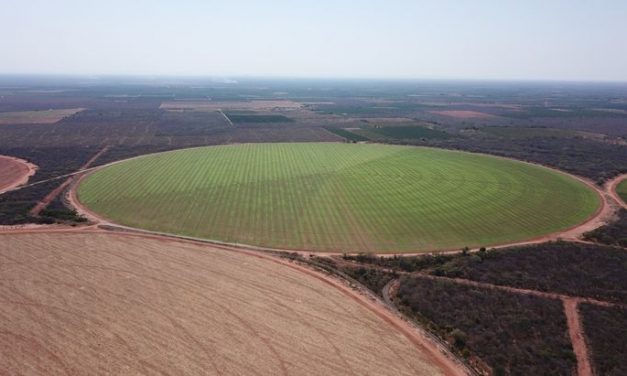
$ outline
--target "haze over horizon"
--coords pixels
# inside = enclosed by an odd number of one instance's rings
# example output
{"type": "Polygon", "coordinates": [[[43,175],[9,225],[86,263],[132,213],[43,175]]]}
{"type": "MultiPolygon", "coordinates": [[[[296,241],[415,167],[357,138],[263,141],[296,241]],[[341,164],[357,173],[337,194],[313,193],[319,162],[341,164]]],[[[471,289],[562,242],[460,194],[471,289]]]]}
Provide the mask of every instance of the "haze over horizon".
{"type": "Polygon", "coordinates": [[[225,2],[192,0],[175,2],[139,0],[131,4],[120,0],[94,3],[72,0],[52,2],[33,0],[16,3],[0,0],[3,10],[0,14],[0,49],[4,52],[0,64],[0,74],[128,75],[298,77],[329,78],[448,79],[605,81],[627,81],[627,2],[615,0],[600,2],[556,0],[506,1],[413,1],[407,0],[350,2],[345,0],[309,2],[281,0],[263,4],[249,0],[225,2]]]}

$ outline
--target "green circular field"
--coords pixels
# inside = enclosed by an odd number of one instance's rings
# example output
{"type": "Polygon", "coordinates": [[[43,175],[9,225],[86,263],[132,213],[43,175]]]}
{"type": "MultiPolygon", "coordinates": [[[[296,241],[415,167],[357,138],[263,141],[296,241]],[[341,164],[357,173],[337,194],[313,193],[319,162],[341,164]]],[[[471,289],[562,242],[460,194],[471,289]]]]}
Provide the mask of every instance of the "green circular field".
{"type": "Polygon", "coordinates": [[[596,193],[582,183],[565,175],[534,165],[483,155],[426,148],[367,144],[296,143],[292,144],[248,144],[198,148],[141,157],[107,167],[88,176],[78,188],[79,200],[93,211],[119,224],[164,232],[223,241],[280,248],[346,252],[377,251],[381,252],[439,250],[500,244],[534,238],[568,228],[584,221],[596,211],[600,203],[596,193]]]}

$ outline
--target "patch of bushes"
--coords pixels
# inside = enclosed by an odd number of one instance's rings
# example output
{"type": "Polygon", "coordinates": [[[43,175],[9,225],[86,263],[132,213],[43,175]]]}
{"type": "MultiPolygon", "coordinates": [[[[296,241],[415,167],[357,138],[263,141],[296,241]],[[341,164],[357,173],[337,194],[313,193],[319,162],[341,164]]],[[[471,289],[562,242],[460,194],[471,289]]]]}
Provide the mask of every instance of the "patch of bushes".
{"type": "Polygon", "coordinates": [[[470,359],[475,355],[492,368],[494,375],[571,375],[576,366],[576,360],[567,332],[567,325],[561,302],[527,295],[509,293],[492,289],[485,289],[467,286],[445,281],[437,281],[416,277],[401,277],[397,298],[397,302],[402,311],[421,322],[440,337],[448,342],[453,350],[460,355],[470,359]]]}
{"type": "Polygon", "coordinates": [[[587,240],[609,245],[613,245],[627,248],[627,210],[621,209],[618,214],[618,220],[612,223],[610,223],[599,228],[584,234],[584,239],[587,240]]]}
{"type": "Polygon", "coordinates": [[[624,308],[611,308],[598,306],[584,303],[580,307],[585,334],[590,351],[594,370],[597,375],[609,375],[614,376],[627,375],[627,310],[624,308]]]}
{"type": "Polygon", "coordinates": [[[372,268],[362,267],[352,268],[341,268],[340,270],[361,283],[380,296],[383,288],[386,284],[397,277],[396,274],[372,268]]]}
{"type": "Polygon", "coordinates": [[[610,247],[564,242],[550,242],[545,244],[474,253],[466,256],[461,255],[442,265],[431,270],[432,274],[476,280],[476,281],[542,291],[553,292],[576,296],[584,296],[604,300],[627,303],[627,251],[610,247]]]}

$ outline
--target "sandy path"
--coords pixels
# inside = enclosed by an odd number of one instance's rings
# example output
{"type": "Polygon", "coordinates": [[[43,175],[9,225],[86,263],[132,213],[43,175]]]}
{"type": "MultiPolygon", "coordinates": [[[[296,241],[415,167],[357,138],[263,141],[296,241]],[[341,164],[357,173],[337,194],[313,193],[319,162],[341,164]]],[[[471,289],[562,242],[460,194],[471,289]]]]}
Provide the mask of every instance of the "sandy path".
{"type": "Polygon", "coordinates": [[[627,179],[627,174],[622,174],[612,179],[606,183],[605,188],[607,192],[622,208],[627,209],[627,202],[624,202],[619,196],[616,191],[617,186],[624,180],[627,179]]]}
{"type": "Polygon", "coordinates": [[[0,194],[10,191],[27,183],[30,178],[37,172],[37,166],[27,161],[13,157],[0,155],[0,194]]]}
{"type": "Polygon", "coordinates": [[[44,374],[52,369],[76,373],[83,369],[145,373],[149,370],[210,374],[422,374],[465,375],[463,369],[380,303],[327,275],[276,257],[249,251],[223,249],[196,242],[178,240],[143,234],[117,233],[84,229],[77,233],[44,232],[1,235],[0,256],[3,260],[3,279],[0,284],[0,352],[7,361],[0,365],[0,372],[26,368],[35,374],[44,374]],[[47,338],[45,347],[39,346],[42,333],[47,338]]]}
{"type": "MultiPolygon", "coordinates": [[[[56,188],[47,195],[30,210],[30,215],[35,216],[39,216],[40,213],[58,196],[71,184],[74,179],[74,176],[71,176],[56,188]]],[[[79,170],[85,170],[93,163],[103,154],[110,148],[106,146],[100,150],[82,166],[79,170]]]]}
{"type": "Polygon", "coordinates": [[[564,311],[566,316],[568,327],[569,336],[571,340],[572,346],[577,359],[577,374],[580,376],[591,376],[593,375],[591,363],[585,339],[585,334],[582,326],[581,319],[578,309],[578,300],[571,298],[563,298],[564,311]]]}

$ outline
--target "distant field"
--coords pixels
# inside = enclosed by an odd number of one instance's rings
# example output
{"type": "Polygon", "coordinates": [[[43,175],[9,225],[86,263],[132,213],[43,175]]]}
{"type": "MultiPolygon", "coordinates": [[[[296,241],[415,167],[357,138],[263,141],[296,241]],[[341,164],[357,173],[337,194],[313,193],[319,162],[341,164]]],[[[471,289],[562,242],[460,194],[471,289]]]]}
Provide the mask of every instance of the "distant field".
{"type": "Polygon", "coordinates": [[[0,375],[135,375],[139,374],[206,375],[443,375],[430,357],[390,324],[337,289],[311,276],[275,262],[234,252],[169,241],[105,234],[41,234],[0,235],[1,280],[0,289],[0,375]]]}
{"type": "Polygon", "coordinates": [[[627,178],[617,185],[619,186],[616,187],[616,191],[619,196],[623,201],[627,203],[627,178]]]}
{"type": "Polygon", "coordinates": [[[362,135],[368,136],[374,139],[395,139],[399,140],[416,139],[444,139],[449,138],[448,134],[442,131],[435,130],[422,126],[385,126],[381,127],[371,127],[365,128],[356,132],[362,135]]]}
{"type": "Polygon", "coordinates": [[[73,108],[71,109],[54,109],[38,111],[29,111],[7,112],[0,112],[0,125],[11,124],[52,124],[64,118],[72,115],[83,110],[82,108],[73,108]]]}
{"type": "Polygon", "coordinates": [[[294,109],[301,108],[303,104],[288,100],[262,100],[240,101],[226,101],[194,100],[180,100],[178,101],[165,101],[161,103],[160,108],[168,110],[184,110],[207,111],[212,111],[232,109],[241,110],[254,110],[252,111],[279,109],[294,109]]]}
{"type": "Polygon", "coordinates": [[[232,122],[236,124],[241,123],[274,123],[293,122],[293,120],[283,115],[265,114],[231,113],[226,113],[229,118],[232,122]]]}
{"type": "Polygon", "coordinates": [[[443,110],[439,111],[430,111],[430,113],[438,115],[450,117],[460,119],[485,119],[492,118],[495,116],[488,113],[475,111],[463,110],[443,110]]]}
{"type": "Polygon", "coordinates": [[[310,143],[306,144],[250,144],[192,149],[138,158],[105,168],[87,177],[78,190],[80,200],[93,210],[118,223],[154,230],[226,241],[277,247],[326,251],[410,251],[459,248],[525,240],[568,228],[583,221],[595,212],[599,204],[596,194],[582,183],[566,176],[537,166],[488,156],[426,148],[365,144],[361,145],[310,143]]]}

